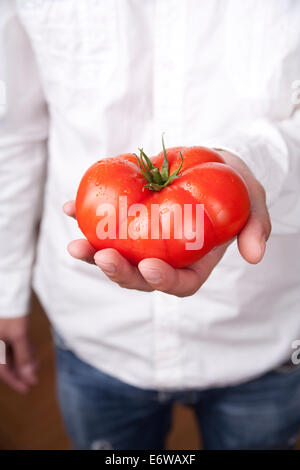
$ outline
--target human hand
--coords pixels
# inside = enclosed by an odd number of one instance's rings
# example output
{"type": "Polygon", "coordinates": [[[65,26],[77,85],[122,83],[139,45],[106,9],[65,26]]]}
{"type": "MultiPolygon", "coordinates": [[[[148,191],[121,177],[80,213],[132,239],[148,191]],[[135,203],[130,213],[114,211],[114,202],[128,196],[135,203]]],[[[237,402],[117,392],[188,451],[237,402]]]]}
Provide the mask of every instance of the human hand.
{"type": "Polygon", "coordinates": [[[0,318],[0,340],[4,341],[6,352],[6,364],[0,364],[0,379],[17,392],[26,393],[31,387],[37,383],[37,377],[36,373],[37,369],[37,362],[34,358],[28,332],[28,319],[27,315],[22,317],[12,318],[0,318]]]}
{"type": "MultiPolygon", "coordinates": [[[[141,261],[138,266],[134,266],[129,262],[114,249],[104,249],[97,252],[86,239],[73,240],[68,246],[68,251],[73,257],[96,265],[114,282],[125,288],[146,291],[157,290],[180,297],[184,297],[192,295],[202,286],[223,256],[229,243],[216,247],[198,261],[186,268],[176,269],[160,259],[149,258],[141,261]]],[[[241,256],[249,263],[256,264],[263,258],[266,246],[266,242],[271,232],[271,224],[269,214],[267,209],[265,192],[262,186],[256,179],[245,163],[238,156],[226,151],[218,150],[225,161],[242,175],[248,187],[251,201],[251,214],[246,224],[237,236],[238,246],[241,256]]],[[[75,218],[75,204],[73,200],[65,203],[63,209],[66,214],[75,218]]]]}

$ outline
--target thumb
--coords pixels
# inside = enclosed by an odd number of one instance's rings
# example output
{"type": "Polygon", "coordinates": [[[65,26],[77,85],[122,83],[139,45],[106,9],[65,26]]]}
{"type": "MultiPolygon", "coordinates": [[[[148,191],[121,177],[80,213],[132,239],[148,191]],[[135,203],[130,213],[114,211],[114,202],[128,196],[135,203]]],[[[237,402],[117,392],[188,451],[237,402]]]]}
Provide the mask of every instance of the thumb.
{"type": "Polygon", "coordinates": [[[32,351],[32,346],[27,333],[17,338],[12,344],[15,370],[18,376],[25,382],[29,385],[33,385],[37,383],[37,373],[36,375],[37,364],[32,351]]]}

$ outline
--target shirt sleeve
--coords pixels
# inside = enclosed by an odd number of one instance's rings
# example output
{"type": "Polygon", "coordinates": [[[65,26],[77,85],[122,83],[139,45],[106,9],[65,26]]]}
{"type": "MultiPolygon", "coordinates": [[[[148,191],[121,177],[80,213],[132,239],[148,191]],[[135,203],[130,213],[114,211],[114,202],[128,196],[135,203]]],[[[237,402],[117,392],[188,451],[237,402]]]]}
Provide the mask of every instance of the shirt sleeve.
{"type": "Polygon", "coordinates": [[[0,169],[0,317],[17,317],[27,313],[29,306],[31,286],[31,275],[35,249],[36,229],[42,204],[46,157],[46,146],[48,127],[47,109],[33,52],[28,38],[18,18],[13,1],[4,0],[0,5],[0,169]]]}
{"type": "Polygon", "coordinates": [[[274,235],[300,233],[300,110],[296,106],[291,117],[280,121],[273,120],[265,118],[259,119],[249,124],[246,129],[240,129],[232,136],[225,140],[225,148],[240,156],[249,167],[266,190],[267,203],[271,216],[274,235]]]}
{"type": "Polygon", "coordinates": [[[265,188],[273,227],[272,234],[277,235],[300,233],[300,36],[299,32],[300,12],[300,2],[286,1],[288,2],[265,2],[263,14],[257,18],[257,24],[250,29],[251,37],[244,37],[243,23],[238,23],[234,15],[235,8],[230,13],[239,30],[229,35],[228,57],[229,63],[227,67],[234,92],[240,96],[240,123],[230,130],[230,135],[217,136],[218,146],[230,150],[242,158],[265,188]]]}

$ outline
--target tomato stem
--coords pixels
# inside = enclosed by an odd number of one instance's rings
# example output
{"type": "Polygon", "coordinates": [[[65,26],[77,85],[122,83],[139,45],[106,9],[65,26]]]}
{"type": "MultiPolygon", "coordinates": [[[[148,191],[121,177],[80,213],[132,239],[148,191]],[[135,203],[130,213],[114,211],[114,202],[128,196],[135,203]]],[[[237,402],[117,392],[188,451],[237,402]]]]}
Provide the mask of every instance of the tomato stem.
{"type": "Polygon", "coordinates": [[[143,191],[146,187],[147,188],[154,191],[159,191],[169,185],[177,178],[180,176],[179,173],[182,167],[183,163],[183,157],[180,151],[181,162],[178,168],[170,175],[169,172],[169,164],[163,136],[162,134],[162,142],[164,158],[163,163],[160,171],[158,166],[153,164],[151,160],[145,153],[143,149],[139,149],[140,155],[139,157],[135,154],[141,171],[143,175],[148,183],[143,187],[143,191]]]}

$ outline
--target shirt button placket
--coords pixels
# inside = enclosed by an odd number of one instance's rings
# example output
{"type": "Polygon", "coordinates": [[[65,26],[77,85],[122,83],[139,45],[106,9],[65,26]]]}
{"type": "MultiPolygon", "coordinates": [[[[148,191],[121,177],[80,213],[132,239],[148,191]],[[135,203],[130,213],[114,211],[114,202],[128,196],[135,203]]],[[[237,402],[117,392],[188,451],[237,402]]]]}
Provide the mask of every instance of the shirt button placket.
{"type": "MultiPolygon", "coordinates": [[[[154,31],[153,88],[155,141],[160,141],[163,132],[167,133],[166,140],[174,145],[179,143],[182,138],[183,98],[184,49],[185,25],[185,2],[176,0],[157,0],[155,8],[154,31]]],[[[178,387],[182,385],[182,356],[181,339],[179,329],[179,303],[177,298],[157,292],[154,296],[154,358],[155,380],[157,387],[178,387]]]]}
{"type": "Polygon", "coordinates": [[[154,357],[155,383],[158,388],[173,387],[180,387],[182,384],[182,353],[180,329],[180,313],[178,307],[178,299],[156,291],[154,295],[154,357]]]}
{"type": "Polygon", "coordinates": [[[176,0],[156,1],[155,20],[154,49],[154,111],[155,139],[160,140],[162,132],[166,131],[168,140],[179,144],[182,139],[183,106],[184,62],[185,32],[185,2],[180,2],[176,0]]]}

